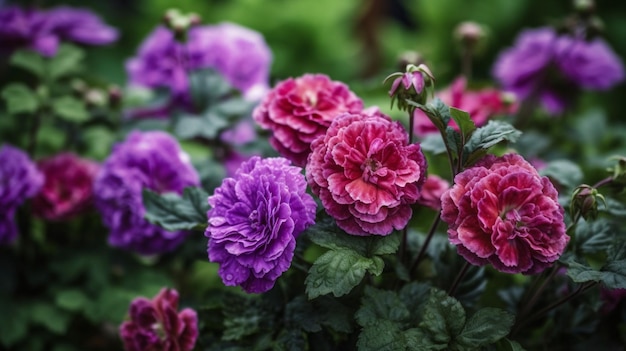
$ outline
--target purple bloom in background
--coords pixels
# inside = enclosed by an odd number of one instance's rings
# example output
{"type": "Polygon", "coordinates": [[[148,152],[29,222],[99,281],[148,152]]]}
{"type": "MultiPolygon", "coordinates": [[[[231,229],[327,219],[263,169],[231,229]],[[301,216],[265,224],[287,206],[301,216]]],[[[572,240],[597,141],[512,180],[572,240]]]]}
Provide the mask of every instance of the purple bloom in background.
{"type": "Polygon", "coordinates": [[[163,288],[152,300],[141,297],[134,299],[131,304],[129,310],[130,319],[122,323],[119,330],[126,351],[131,351],[190,351],[194,348],[198,335],[198,322],[197,313],[192,309],[186,308],[178,312],[179,293],[175,290],[163,288]]]}
{"type": "Polygon", "coordinates": [[[299,167],[292,166],[288,160],[283,158],[269,158],[265,159],[255,156],[242,164],[234,177],[224,179],[222,183],[208,199],[211,208],[207,213],[209,226],[204,234],[209,238],[208,249],[209,260],[220,264],[219,274],[226,286],[241,286],[247,293],[261,293],[270,290],[279,276],[289,268],[294,252],[297,236],[310,225],[314,223],[316,208],[316,204],[312,197],[306,193],[306,181],[299,167]]]}
{"type": "Polygon", "coordinates": [[[146,188],[159,193],[173,192],[181,194],[185,187],[199,185],[199,177],[190,162],[189,156],[180,148],[177,140],[165,132],[153,131],[151,132],[133,132],[121,143],[116,145],[96,178],[94,188],[95,203],[102,216],[104,224],[110,229],[109,242],[112,246],[123,248],[147,255],[171,251],[185,239],[185,232],[170,232],[144,219],[145,209],[142,200],[142,190],[146,188]]]}
{"type": "Polygon", "coordinates": [[[493,75],[497,78],[504,88],[516,93],[520,99],[530,99],[537,98],[547,111],[551,114],[557,114],[563,111],[569,104],[573,97],[580,89],[593,90],[606,90],[619,83],[624,79],[624,69],[621,60],[603,40],[599,38],[588,41],[567,35],[559,35],[551,28],[540,28],[523,31],[518,37],[514,47],[507,49],[501,53],[493,69],[493,75]]]}
{"type": "Polygon", "coordinates": [[[22,48],[30,48],[45,56],[54,56],[61,41],[67,41],[91,45],[105,45],[117,40],[118,34],[117,30],[103,23],[99,17],[89,10],[69,7],[60,7],[51,9],[47,11],[32,9],[27,9],[16,6],[10,6],[0,10],[0,45],[3,51],[11,51],[22,48]]]}
{"type": "Polygon", "coordinates": [[[162,26],[156,28],[140,46],[137,56],[127,61],[126,68],[131,84],[153,88],[168,87],[175,96],[187,96],[189,85],[187,76],[189,71],[204,68],[213,68],[222,75],[234,87],[240,90],[246,97],[258,99],[268,88],[269,72],[272,56],[269,48],[260,34],[250,29],[231,23],[224,23],[213,26],[192,27],[189,31],[186,43],[177,42],[171,31],[162,26]]]}
{"type": "Polygon", "coordinates": [[[7,145],[3,145],[0,149],[0,244],[7,244],[12,242],[17,236],[17,229],[14,219],[14,215],[17,208],[28,198],[32,197],[37,194],[44,181],[44,177],[38,170],[35,164],[23,150],[7,145]]]}

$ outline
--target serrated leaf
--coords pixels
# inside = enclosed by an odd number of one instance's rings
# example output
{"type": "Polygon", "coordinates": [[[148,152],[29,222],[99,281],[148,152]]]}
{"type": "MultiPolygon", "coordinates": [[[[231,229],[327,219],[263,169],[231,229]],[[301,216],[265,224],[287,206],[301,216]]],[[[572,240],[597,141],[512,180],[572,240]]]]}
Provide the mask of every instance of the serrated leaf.
{"type": "Polygon", "coordinates": [[[451,118],[450,113],[449,106],[444,103],[441,99],[435,97],[432,101],[425,105],[420,104],[413,101],[407,100],[405,101],[410,105],[416,107],[423,111],[435,126],[439,130],[441,134],[445,134],[445,131],[449,123],[451,118]]]}
{"type": "Polygon", "coordinates": [[[309,299],[332,293],[336,297],[342,296],[348,293],[361,282],[366,272],[370,271],[372,273],[378,270],[377,264],[374,259],[370,258],[364,257],[354,250],[343,248],[336,250],[329,250],[318,258],[309,270],[308,274],[305,281],[307,294],[309,299]]]}
{"type": "Polygon", "coordinates": [[[506,338],[503,338],[494,345],[496,350],[497,351],[526,351],[520,344],[515,341],[510,340],[506,338]]]}
{"type": "Polygon", "coordinates": [[[567,262],[568,266],[567,274],[574,282],[583,283],[592,281],[601,282],[607,287],[611,289],[626,289],[626,260],[620,260],[618,261],[611,261],[600,270],[596,270],[588,266],[573,261],[567,262]]]}
{"type": "Polygon", "coordinates": [[[429,299],[424,308],[423,319],[419,326],[427,331],[434,342],[438,344],[447,344],[455,338],[462,330],[465,324],[466,318],[464,309],[458,301],[452,297],[448,296],[446,292],[433,288],[430,293],[429,299]]]}
{"type": "Polygon", "coordinates": [[[430,292],[431,286],[425,283],[412,282],[402,287],[398,294],[400,299],[407,307],[411,314],[410,322],[414,325],[417,325],[421,320],[423,314],[422,312],[428,298],[430,292]]]}
{"type": "Polygon", "coordinates": [[[194,116],[196,115],[182,115],[177,121],[174,127],[174,132],[180,139],[191,139],[196,137],[200,137],[210,139],[215,139],[221,131],[230,125],[230,123],[227,119],[212,112],[207,112],[202,115],[194,116]]]}
{"type": "Polygon", "coordinates": [[[207,201],[208,195],[203,189],[195,187],[188,187],[184,189],[182,197],[174,193],[158,194],[148,189],[143,189],[143,203],[146,210],[145,217],[149,222],[156,224],[170,231],[187,230],[204,230],[207,225],[207,212],[209,208],[207,201]]]}
{"type": "Polygon", "coordinates": [[[51,105],[52,109],[56,116],[68,121],[73,122],[82,122],[86,121],[89,117],[88,111],[86,110],[84,102],[73,97],[68,95],[69,96],[63,96],[52,100],[51,105]]]}
{"type": "Polygon", "coordinates": [[[401,323],[410,317],[410,313],[407,307],[395,292],[391,291],[381,290],[366,286],[364,295],[361,301],[361,306],[355,315],[356,320],[358,324],[364,327],[378,325],[380,321],[385,320],[401,323]]]}
{"type": "Polygon", "coordinates": [[[73,311],[77,311],[82,309],[89,301],[89,300],[82,291],[74,289],[69,290],[65,290],[58,293],[55,298],[55,302],[57,306],[66,310],[73,311]]]}
{"type": "Polygon", "coordinates": [[[84,52],[77,47],[65,44],[60,46],[55,56],[51,58],[48,64],[49,74],[50,78],[54,80],[77,71],[84,56],[84,52]]]}
{"type": "Polygon", "coordinates": [[[371,255],[379,255],[392,254],[396,253],[399,247],[401,239],[401,234],[397,230],[391,234],[386,236],[371,236],[367,238],[372,242],[369,245],[368,253],[371,255]]]}
{"type": "Polygon", "coordinates": [[[380,320],[378,324],[363,328],[358,338],[357,344],[358,350],[365,351],[402,351],[406,350],[406,344],[407,344],[402,331],[396,322],[385,320],[380,320]]]}
{"type": "Polygon", "coordinates": [[[19,50],[12,55],[10,59],[10,63],[15,66],[22,68],[32,73],[40,78],[43,77],[45,69],[45,62],[43,57],[38,53],[34,51],[30,50],[19,50]]]}
{"type": "Polygon", "coordinates": [[[614,229],[610,222],[604,219],[599,219],[592,222],[582,221],[577,224],[575,232],[575,243],[577,250],[585,254],[590,254],[600,252],[604,252],[612,245],[614,236],[614,229]]]}
{"type": "Polygon", "coordinates": [[[334,298],[327,296],[322,296],[313,301],[315,307],[318,312],[320,323],[333,329],[338,332],[345,333],[349,333],[353,331],[354,317],[353,319],[354,312],[334,298]]]}
{"type": "Polygon", "coordinates": [[[621,218],[626,218],[626,205],[612,198],[606,197],[605,198],[607,206],[599,206],[599,209],[604,210],[613,216],[621,218]]]}
{"type": "Polygon", "coordinates": [[[349,235],[339,229],[333,221],[327,220],[322,220],[307,229],[305,233],[311,241],[318,245],[332,250],[347,249],[353,250],[364,256],[367,255],[368,237],[349,235]]]}
{"type": "Polygon", "coordinates": [[[469,113],[465,111],[453,107],[449,107],[449,112],[451,117],[456,123],[459,128],[462,139],[463,145],[470,138],[472,134],[477,128],[475,124],[472,120],[469,113]]]}
{"type": "Polygon", "coordinates": [[[514,316],[508,312],[497,308],[482,308],[476,312],[473,316],[469,318],[462,331],[456,339],[457,343],[471,350],[487,345],[491,344],[506,336],[509,332],[515,320],[514,316]]]}
{"type": "Polygon", "coordinates": [[[300,329],[312,333],[321,331],[321,327],[317,317],[317,313],[314,309],[313,305],[303,296],[298,296],[287,304],[285,310],[286,322],[293,324],[300,329]]]}
{"type": "Polygon", "coordinates": [[[2,90],[2,96],[6,102],[9,114],[28,113],[34,113],[37,109],[39,105],[38,99],[34,91],[32,91],[29,87],[22,83],[11,83],[2,90]]]}
{"type": "Polygon", "coordinates": [[[564,186],[569,188],[573,188],[580,184],[583,177],[583,173],[578,165],[568,160],[555,160],[548,163],[545,168],[541,169],[539,172],[541,175],[550,177],[555,181],[564,186]]]}
{"type": "Polygon", "coordinates": [[[490,120],[486,125],[477,129],[472,135],[469,141],[465,144],[464,149],[465,158],[464,163],[465,166],[470,166],[483,156],[487,149],[503,141],[515,142],[521,135],[521,131],[517,130],[509,123],[501,121],[490,120]]]}

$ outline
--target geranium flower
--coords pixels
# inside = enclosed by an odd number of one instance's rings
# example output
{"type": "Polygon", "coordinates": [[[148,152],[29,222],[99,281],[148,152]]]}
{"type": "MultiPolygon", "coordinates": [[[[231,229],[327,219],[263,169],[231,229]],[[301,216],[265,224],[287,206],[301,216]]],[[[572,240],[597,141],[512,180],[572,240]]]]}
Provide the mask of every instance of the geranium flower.
{"type": "Polygon", "coordinates": [[[333,81],[326,75],[318,74],[306,74],[297,78],[289,78],[277,84],[266,96],[253,112],[253,118],[261,127],[273,131],[269,142],[279,153],[299,166],[304,166],[311,150],[310,145],[315,138],[324,134],[334,118],[345,112],[358,113],[363,109],[363,103],[344,83],[333,81]]]}
{"type": "Polygon", "coordinates": [[[191,351],[194,347],[198,336],[197,313],[192,309],[186,308],[178,312],[179,296],[177,290],[164,288],[151,300],[142,297],[132,300],[129,311],[130,319],[122,323],[119,330],[126,351],[191,351]]]}
{"type": "Polygon", "coordinates": [[[313,191],[320,198],[327,213],[336,219],[338,225],[347,232],[354,235],[388,235],[395,229],[401,229],[406,226],[412,214],[411,205],[419,199],[419,189],[425,178],[426,162],[418,144],[408,144],[408,134],[399,122],[395,122],[382,113],[361,113],[355,114],[345,113],[335,118],[325,134],[316,139],[311,146],[312,151],[306,169],[307,180],[313,191]]]}
{"type": "Polygon", "coordinates": [[[191,164],[189,156],[182,150],[175,139],[167,133],[158,131],[144,132],[135,131],[128,135],[125,141],[116,145],[111,154],[104,163],[100,172],[96,178],[94,188],[95,203],[102,216],[103,222],[109,229],[109,241],[111,245],[147,255],[171,251],[184,240],[186,232],[170,232],[156,225],[150,223],[144,218],[145,210],[142,199],[142,192],[144,188],[160,193],[172,192],[181,194],[185,187],[199,185],[198,174],[191,164]]]}
{"type": "Polygon", "coordinates": [[[483,265],[490,263],[501,272],[532,274],[541,272],[559,258],[570,239],[565,232],[563,209],[558,202],[558,194],[548,177],[541,177],[533,167],[519,155],[509,154],[502,157],[487,156],[476,164],[457,175],[453,187],[442,195],[442,219],[449,224],[448,234],[450,242],[457,246],[458,253],[471,263],[477,265],[483,265]]]}
{"type": "Polygon", "coordinates": [[[14,214],[17,209],[27,198],[31,198],[38,192],[42,185],[44,180],[43,175],[37,169],[35,164],[24,151],[9,145],[1,145],[0,151],[0,244],[9,244],[16,238],[18,233],[16,224],[14,221],[14,214]]]}
{"type": "MultiPolygon", "coordinates": [[[[465,77],[461,76],[454,80],[452,84],[444,90],[435,94],[446,104],[469,113],[472,120],[478,127],[485,125],[489,119],[497,115],[514,113],[517,108],[517,104],[515,104],[507,97],[506,93],[493,88],[487,88],[476,90],[471,90],[467,89],[467,81],[465,77]]],[[[414,113],[414,122],[415,134],[423,136],[432,133],[438,133],[437,129],[423,111],[416,109],[414,113]]],[[[455,122],[451,120],[450,125],[457,130],[459,129],[455,122]]]]}
{"type": "Polygon", "coordinates": [[[316,204],[312,197],[306,193],[306,182],[299,167],[291,166],[288,160],[281,158],[260,159],[257,155],[242,164],[234,177],[224,179],[222,183],[208,199],[211,209],[207,212],[209,225],[205,233],[208,238],[208,254],[210,261],[220,263],[219,274],[226,286],[241,286],[247,293],[261,293],[270,290],[279,276],[289,268],[294,252],[297,236],[305,229],[314,223],[316,204]]]}
{"type": "Polygon", "coordinates": [[[417,202],[418,203],[424,206],[429,207],[437,211],[441,210],[441,197],[445,191],[450,188],[449,182],[436,175],[428,175],[425,180],[420,192],[420,196],[417,202]]]}
{"type": "Polygon", "coordinates": [[[85,210],[92,202],[93,183],[100,165],[93,161],[82,159],[72,153],[63,153],[52,157],[38,161],[37,166],[44,176],[45,181],[41,190],[33,200],[33,212],[38,216],[50,220],[62,220],[71,218],[85,210]]]}
{"type": "Polygon", "coordinates": [[[512,91],[521,99],[538,99],[549,114],[559,114],[571,103],[580,89],[593,90],[607,90],[624,79],[624,69],[622,63],[606,42],[599,38],[588,41],[568,35],[559,35],[551,28],[546,27],[523,31],[517,38],[514,46],[503,51],[500,55],[493,69],[493,74],[505,89],[512,91]]]}

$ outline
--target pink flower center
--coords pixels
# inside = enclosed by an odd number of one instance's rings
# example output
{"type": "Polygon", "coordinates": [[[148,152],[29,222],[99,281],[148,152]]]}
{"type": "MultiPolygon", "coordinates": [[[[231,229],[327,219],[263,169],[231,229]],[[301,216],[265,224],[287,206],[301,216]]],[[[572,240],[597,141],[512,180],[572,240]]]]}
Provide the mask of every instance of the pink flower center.
{"type": "Polygon", "coordinates": [[[377,160],[371,158],[367,158],[361,167],[361,169],[363,172],[363,179],[367,182],[376,183],[378,178],[376,174],[376,171],[383,166],[381,162],[377,160]]]}

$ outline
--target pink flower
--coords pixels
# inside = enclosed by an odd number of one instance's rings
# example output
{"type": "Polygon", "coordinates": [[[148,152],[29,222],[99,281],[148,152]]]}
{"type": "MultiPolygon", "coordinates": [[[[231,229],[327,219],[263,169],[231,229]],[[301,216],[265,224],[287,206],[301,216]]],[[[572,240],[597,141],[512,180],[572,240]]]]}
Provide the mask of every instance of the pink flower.
{"type": "Polygon", "coordinates": [[[423,185],[420,193],[420,197],[417,202],[422,205],[429,207],[437,211],[441,210],[441,197],[444,192],[449,189],[450,185],[449,182],[435,175],[427,176],[423,185]]]}
{"type": "Polygon", "coordinates": [[[126,351],[150,351],[154,350],[165,351],[189,351],[193,349],[198,336],[197,315],[194,310],[187,308],[178,313],[178,306],[179,296],[176,290],[164,288],[151,300],[141,297],[134,299],[131,304],[129,312],[131,320],[123,322],[120,328],[120,334],[126,351]]]}
{"type": "MultiPolygon", "coordinates": [[[[497,115],[514,113],[517,108],[517,104],[511,103],[507,98],[505,93],[493,88],[487,88],[479,90],[467,90],[467,80],[461,75],[446,89],[436,94],[443,102],[452,107],[463,110],[469,113],[471,118],[478,127],[485,125],[490,118],[497,115]]],[[[414,114],[415,134],[422,135],[439,132],[436,128],[425,114],[421,110],[417,109],[414,114]]],[[[459,129],[455,122],[451,120],[451,125],[457,130],[459,129]]]]}
{"type": "Polygon", "coordinates": [[[37,164],[38,169],[44,174],[45,180],[43,187],[33,200],[33,210],[36,215],[47,220],[62,220],[69,219],[79,214],[90,206],[92,202],[92,193],[94,178],[99,169],[99,164],[93,161],[82,159],[71,153],[63,153],[46,159],[40,160],[37,164]]]}
{"type": "Polygon", "coordinates": [[[335,81],[331,81],[328,76],[320,74],[306,74],[298,78],[290,78],[279,83],[271,90],[253,112],[253,118],[261,127],[273,131],[269,142],[281,155],[291,160],[295,165],[302,166],[306,164],[307,157],[311,151],[310,144],[316,138],[324,134],[334,118],[343,112],[358,113],[363,109],[363,103],[345,84],[335,81]]]}
{"type": "Polygon", "coordinates": [[[455,185],[442,195],[442,219],[449,224],[448,234],[450,242],[457,246],[458,253],[471,263],[477,265],[492,264],[497,270],[508,273],[519,273],[530,274],[539,273],[556,261],[563,252],[569,240],[565,232],[563,209],[558,202],[558,193],[547,177],[541,177],[534,167],[517,154],[508,154],[501,157],[489,155],[472,167],[458,174],[455,178],[455,185]]]}
{"type": "Polygon", "coordinates": [[[406,226],[412,214],[411,205],[419,199],[419,188],[423,182],[426,168],[426,161],[418,144],[408,144],[408,134],[399,122],[395,122],[381,113],[346,113],[335,118],[325,135],[317,138],[311,145],[312,151],[306,169],[307,180],[313,191],[320,198],[327,213],[336,219],[338,225],[347,232],[354,235],[388,235],[394,229],[401,229],[406,226]]]}

